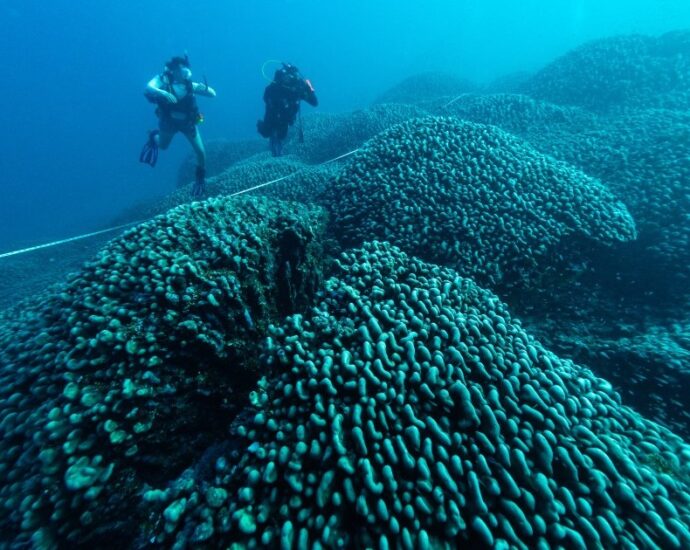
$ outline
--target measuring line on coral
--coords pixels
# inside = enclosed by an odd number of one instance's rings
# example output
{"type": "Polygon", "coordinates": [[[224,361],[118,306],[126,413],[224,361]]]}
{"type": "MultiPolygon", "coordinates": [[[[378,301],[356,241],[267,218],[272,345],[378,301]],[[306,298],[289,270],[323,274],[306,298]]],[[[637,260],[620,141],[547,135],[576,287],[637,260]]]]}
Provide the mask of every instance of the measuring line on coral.
{"type": "MultiPolygon", "coordinates": [[[[152,218],[139,220],[97,231],[38,245],[0,254],[0,259],[27,253],[68,243],[89,238],[146,222],[151,220],[152,218]]],[[[309,168],[303,168],[285,176],[246,189],[227,195],[228,197],[232,197],[244,194],[279,182],[301,173],[309,168]]],[[[359,151],[359,148],[349,152],[315,165],[318,166],[328,164],[345,158],[359,151]]]]}

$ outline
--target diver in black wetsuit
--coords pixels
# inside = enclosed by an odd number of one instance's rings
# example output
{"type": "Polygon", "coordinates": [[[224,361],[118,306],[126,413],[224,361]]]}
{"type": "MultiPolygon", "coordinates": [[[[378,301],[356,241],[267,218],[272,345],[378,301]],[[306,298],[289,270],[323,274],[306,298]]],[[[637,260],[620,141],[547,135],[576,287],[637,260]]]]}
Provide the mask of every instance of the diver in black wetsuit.
{"type": "Polygon", "coordinates": [[[313,106],[318,106],[318,101],[310,81],[302,77],[297,67],[283,62],[283,67],[275,72],[274,79],[266,88],[263,97],[266,109],[264,119],[257,122],[257,130],[264,137],[269,139],[270,148],[273,156],[278,157],[282,155],[282,147],[288,131],[288,127],[293,124],[300,109],[300,101],[305,101],[313,106]]]}

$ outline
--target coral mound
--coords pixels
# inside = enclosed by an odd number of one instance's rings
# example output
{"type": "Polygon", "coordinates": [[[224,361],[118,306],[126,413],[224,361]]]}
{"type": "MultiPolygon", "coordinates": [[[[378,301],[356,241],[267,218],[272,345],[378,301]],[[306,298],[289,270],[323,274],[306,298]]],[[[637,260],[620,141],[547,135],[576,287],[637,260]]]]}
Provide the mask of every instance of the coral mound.
{"type": "MultiPolygon", "coordinates": [[[[266,149],[265,141],[259,139],[240,141],[218,140],[211,140],[205,144],[206,152],[206,176],[210,177],[219,174],[237,162],[244,160],[266,149]]],[[[196,160],[196,154],[190,153],[178,169],[177,187],[184,186],[195,180],[196,160]]]]}
{"type": "Polygon", "coordinates": [[[616,37],[593,41],[573,50],[550,64],[525,83],[522,90],[529,95],[556,103],[570,105],[577,105],[599,112],[606,112],[616,108],[635,107],[659,107],[684,110],[690,107],[690,31],[679,31],[656,38],[638,35],[616,37]]]}
{"type": "Polygon", "coordinates": [[[688,479],[690,450],[680,439],[624,406],[609,384],[569,361],[560,360],[525,333],[497,298],[451,270],[425,264],[386,244],[372,243],[341,256],[337,275],[328,281],[323,302],[306,315],[296,315],[274,328],[264,356],[275,375],[262,387],[255,416],[236,430],[245,441],[237,463],[220,454],[204,477],[186,478],[165,491],[150,492],[148,499],[158,499],[163,519],[156,535],[158,544],[187,541],[224,546],[237,542],[250,547],[333,547],[426,548],[439,546],[480,548],[617,547],[685,547],[690,544],[688,479]]]}
{"type": "Polygon", "coordinates": [[[427,72],[409,77],[388,90],[377,99],[374,103],[396,103],[419,104],[442,97],[455,96],[461,94],[475,91],[478,87],[471,82],[451,74],[440,72],[427,72]]]}
{"type": "Polygon", "coordinates": [[[507,284],[527,278],[538,266],[539,260],[558,246],[562,254],[568,237],[574,236],[603,244],[635,238],[635,226],[626,208],[602,184],[571,167],[539,153],[526,143],[494,127],[466,122],[453,118],[429,117],[400,124],[372,139],[344,169],[326,194],[332,206],[336,231],[346,244],[356,245],[372,238],[393,242],[407,252],[433,262],[451,265],[463,274],[490,285],[507,284]]]}
{"type": "Polygon", "coordinates": [[[32,536],[35,547],[56,546],[126,547],[142,520],[130,504],[145,483],[160,483],[175,476],[226,431],[226,427],[245,402],[244,396],[257,378],[258,346],[269,323],[304,307],[318,283],[318,236],[324,224],[323,210],[261,199],[215,200],[183,206],[132,230],[110,244],[48,303],[36,305],[19,323],[0,325],[0,544],[26,542],[32,536]]]}
{"type": "Polygon", "coordinates": [[[690,213],[690,194],[687,183],[690,179],[690,124],[690,114],[678,111],[655,109],[638,111],[607,119],[605,127],[576,136],[569,140],[551,144],[552,154],[570,162],[607,183],[626,203],[641,228],[659,229],[677,221],[680,216],[690,213]]]}
{"type": "Polygon", "coordinates": [[[308,204],[317,202],[326,187],[338,171],[340,165],[336,163],[321,165],[315,165],[305,164],[293,156],[274,158],[267,155],[257,155],[230,168],[212,180],[208,186],[209,192],[223,195],[249,191],[254,196],[260,195],[282,200],[296,201],[308,204]]]}
{"type": "Polygon", "coordinates": [[[550,134],[561,131],[581,132],[589,128],[596,127],[597,117],[588,111],[575,107],[564,107],[517,94],[496,94],[490,95],[466,94],[438,110],[438,114],[446,116],[452,115],[469,121],[497,126],[510,133],[523,137],[527,137],[537,133],[541,134],[546,132],[550,134]]]}
{"type": "Polygon", "coordinates": [[[304,116],[304,142],[300,143],[296,137],[297,131],[291,130],[291,138],[285,149],[290,153],[293,153],[306,162],[313,163],[319,163],[327,161],[351,151],[359,147],[366,141],[382,131],[394,125],[409,119],[430,114],[415,106],[398,104],[384,104],[346,114],[329,114],[315,113],[304,116]]]}
{"type": "MultiPolygon", "coordinates": [[[[314,166],[302,162],[292,155],[274,158],[267,153],[261,153],[234,164],[219,174],[206,179],[205,193],[207,197],[230,196],[237,194],[256,196],[264,196],[282,200],[296,201],[308,204],[316,203],[324,190],[339,169],[338,163],[314,166]]],[[[192,185],[190,184],[176,190],[165,198],[148,204],[143,204],[131,209],[118,223],[136,219],[148,218],[189,202],[192,185]]]]}

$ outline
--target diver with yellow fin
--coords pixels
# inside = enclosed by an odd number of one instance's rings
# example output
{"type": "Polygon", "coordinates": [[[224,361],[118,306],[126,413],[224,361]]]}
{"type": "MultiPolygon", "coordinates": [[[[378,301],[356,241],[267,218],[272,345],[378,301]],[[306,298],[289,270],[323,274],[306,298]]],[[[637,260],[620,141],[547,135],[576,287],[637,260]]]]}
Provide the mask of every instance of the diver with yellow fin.
{"type": "Polygon", "coordinates": [[[202,138],[197,126],[204,119],[198,108],[195,96],[215,97],[217,92],[206,83],[192,82],[192,74],[187,53],[183,56],[175,56],[166,63],[163,72],[149,81],[144,92],[147,99],[156,105],[156,114],[159,120],[159,128],[149,132],[149,139],[140,153],[140,162],[155,166],[158,156],[158,149],[167,149],[176,133],[181,132],[193,147],[197,161],[195,182],[192,191],[192,196],[198,199],[203,197],[205,185],[205,168],[206,154],[202,138]]]}

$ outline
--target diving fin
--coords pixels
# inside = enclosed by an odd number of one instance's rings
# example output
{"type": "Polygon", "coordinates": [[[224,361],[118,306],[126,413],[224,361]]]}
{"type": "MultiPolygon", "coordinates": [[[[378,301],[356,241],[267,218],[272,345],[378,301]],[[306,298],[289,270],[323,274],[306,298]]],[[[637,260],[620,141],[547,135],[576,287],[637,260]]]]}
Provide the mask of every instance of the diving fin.
{"type": "Polygon", "coordinates": [[[139,159],[139,162],[149,164],[152,168],[156,165],[159,149],[157,139],[159,131],[157,130],[149,131],[149,138],[142,148],[139,159]]]}

